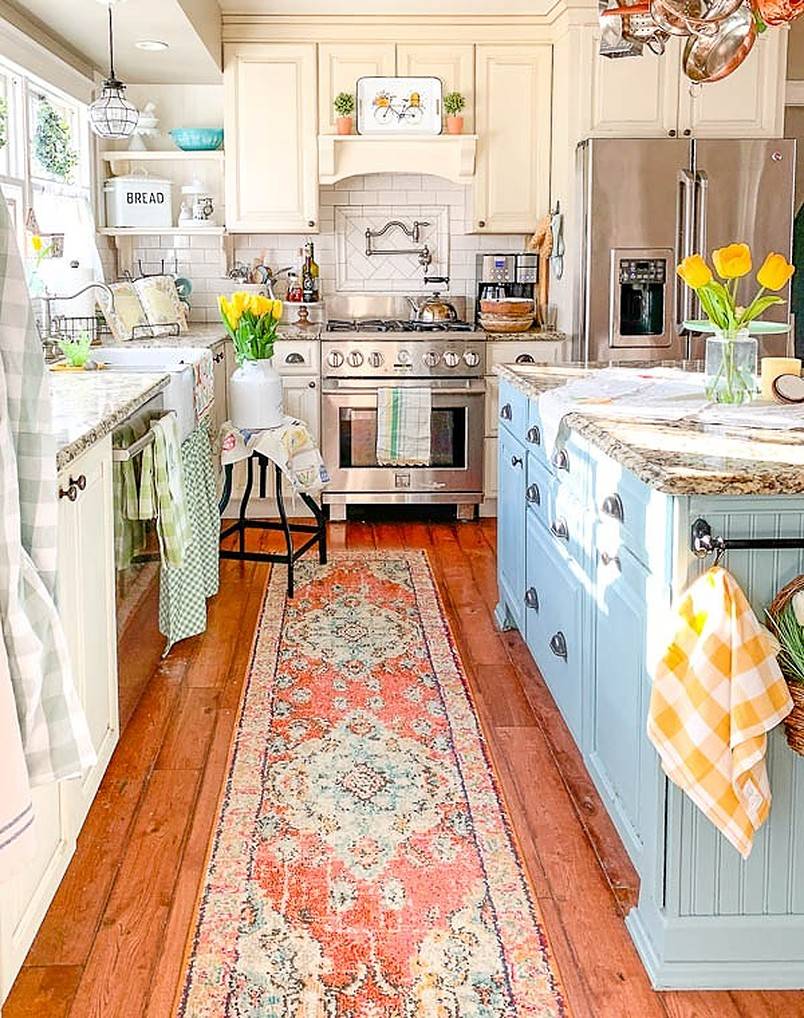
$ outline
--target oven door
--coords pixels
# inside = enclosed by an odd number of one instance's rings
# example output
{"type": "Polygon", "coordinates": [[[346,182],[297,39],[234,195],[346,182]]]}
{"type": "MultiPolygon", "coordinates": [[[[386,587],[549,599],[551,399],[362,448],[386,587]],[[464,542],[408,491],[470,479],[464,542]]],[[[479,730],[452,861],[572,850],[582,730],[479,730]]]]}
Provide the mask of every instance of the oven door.
{"type": "Polygon", "coordinates": [[[482,495],[485,384],[481,378],[460,382],[448,379],[428,380],[427,384],[432,390],[431,439],[431,463],[426,466],[390,466],[378,464],[376,456],[377,419],[377,390],[379,385],[421,387],[422,381],[389,379],[387,383],[376,380],[326,379],[322,395],[322,452],[333,481],[324,496],[349,496],[349,501],[370,501],[372,495],[383,496],[377,501],[479,501],[482,495]]]}

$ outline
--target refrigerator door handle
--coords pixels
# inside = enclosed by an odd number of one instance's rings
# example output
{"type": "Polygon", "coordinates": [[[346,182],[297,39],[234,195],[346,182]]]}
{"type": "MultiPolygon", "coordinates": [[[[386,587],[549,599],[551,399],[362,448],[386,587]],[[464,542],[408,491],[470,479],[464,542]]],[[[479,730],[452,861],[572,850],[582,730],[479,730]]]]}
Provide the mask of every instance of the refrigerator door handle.
{"type": "MultiPolygon", "coordinates": [[[[695,223],[695,177],[691,171],[684,169],[679,172],[678,183],[678,193],[676,259],[678,263],[693,252],[695,237],[694,231],[695,223]]],[[[693,293],[676,273],[676,330],[679,335],[685,332],[683,322],[692,317],[692,306],[693,293]]]]}

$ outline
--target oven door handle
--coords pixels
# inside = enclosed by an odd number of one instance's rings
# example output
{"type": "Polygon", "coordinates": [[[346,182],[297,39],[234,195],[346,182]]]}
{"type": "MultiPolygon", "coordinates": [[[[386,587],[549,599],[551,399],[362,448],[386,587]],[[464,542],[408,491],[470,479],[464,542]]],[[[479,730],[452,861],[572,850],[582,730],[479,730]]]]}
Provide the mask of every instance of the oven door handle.
{"type": "MultiPolygon", "coordinates": [[[[379,385],[369,388],[325,388],[323,392],[325,396],[345,396],[370,395],[380,388],[388,388],[394,386],[388,386],[379,385]]],[[[480,388],[432,388],[431,392],[433,396],[444,395],[480,396],[485,395],[485,386],[480,388]]]]}

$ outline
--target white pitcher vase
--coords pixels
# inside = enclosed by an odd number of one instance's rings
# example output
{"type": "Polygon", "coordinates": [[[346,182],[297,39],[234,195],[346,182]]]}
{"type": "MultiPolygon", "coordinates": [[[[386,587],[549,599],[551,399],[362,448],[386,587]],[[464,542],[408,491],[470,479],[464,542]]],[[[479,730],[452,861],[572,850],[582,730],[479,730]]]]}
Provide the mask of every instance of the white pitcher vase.
{"type": "Polygon", "coordinates": [[[231,376],[229,389],[231,422],[236,428],[244,430],[259,430],[275,428],[281,425],[284,419],[282,382],[280,376],[274,368],[272,359],[244,360],[231,376]]]}

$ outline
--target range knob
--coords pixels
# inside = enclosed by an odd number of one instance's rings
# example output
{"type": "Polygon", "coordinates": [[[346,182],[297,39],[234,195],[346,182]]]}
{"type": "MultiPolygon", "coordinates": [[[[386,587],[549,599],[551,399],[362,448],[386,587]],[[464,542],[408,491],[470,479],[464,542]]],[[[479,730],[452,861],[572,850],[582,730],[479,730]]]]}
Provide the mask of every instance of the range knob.
{"type": "Polygon", "coordinates": [[[352,367],[360,367],[363,362],[363,355],[359,351],[353,350],[348,353],[347,358],[348,364],[352,367]]]}
{"type": "Polygon", "coordinates": [[[438,352],[433,350],[430,350],[424,353],[423,360],[425,365],[431,368],[436,366],[440,360],[440,356],[438,352]]]}
{"type": "Polygon", "coordinates": [[[411,362],[411,358],[410,353],[406,350],[403,349],[398,352],[397,359],[397,363],[401,365],[409,365],[411,362]]]}
{"type": "Polygon", "coordinates": [[[463,359],[466,365],[472,368],[478,366],[480,358],[477,352],[473,350],[468,350],[464,352],[463,359]]]}
{"type": "Polygon", "coordinates": [[[456,352],[451,350],[444,353],[443,358],[444,363],[447,367],[452,368],[456,367],[458,365],[460,358],[456,352]]]}
{"type": "Polygon", "coordinates": [[[344,360],[343,354],[337,350],[333,350],[328,355],[327,362],[330,367],[337,368],[343,364],[344,360]]]}
{"type": "Polygon", "coordinates": [[[382,354],[378,351],[374,351],[369,353],[368,358],[368,362],[370,366],[376,368],[380,367],[383,363],[384,358],[382,354]]]}

